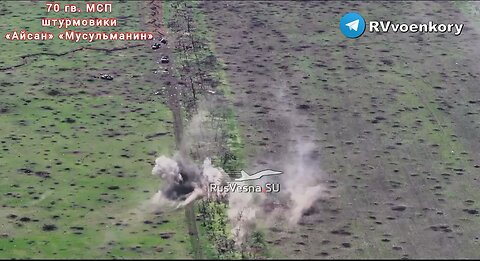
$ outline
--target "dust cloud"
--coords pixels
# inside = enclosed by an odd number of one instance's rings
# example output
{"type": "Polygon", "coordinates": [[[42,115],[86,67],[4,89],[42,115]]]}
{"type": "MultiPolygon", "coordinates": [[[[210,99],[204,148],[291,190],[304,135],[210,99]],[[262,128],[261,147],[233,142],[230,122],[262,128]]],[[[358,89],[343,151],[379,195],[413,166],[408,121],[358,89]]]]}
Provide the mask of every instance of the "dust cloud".
{"type": "Polygon", "coordinates": [[[206,196],[210,198],[217,199],[221,195],[209,193],[208,188],[209,184],[221,185],[226,179],[226,174],[222,169],[213,167],[209,158],[206,158],[201,168],[194,164],[191,160],[187,159],[180,153],[176,153],[172,159],[162,155],[156,159],[152,174],[161,178],[163,187],[156,193],[152,199],[152,204],[156,205],[160,207],[166,205],[170,206],[183,207],[194,201],[206,196]]]}
{"type": "Polygon", "coordinates": [[[213,193],[209,188],[209,184],[225,184],[232,181],[228,174],[221,168],[212,165],[211,157],[219,157],[224,151],[226,133],[222,132],[224,128],[221,117],[213,115],[215,102],[202,104],[185,129],[180,151],[171,158],[162,155],[156,159],[152,174],[161,178],[162,187],[152,199],[152,203],[158,207],[173,206],[177,208],[183,207],[197,200],[205,198],[209,200],[228,201],[228,209],[227,213],[231,227],[231,235],[239,248],[258,227],[288,226],[293,227],[299,223],[307,210],[311,209],[317,200],[325,196],[325,191],[321,179],[323,175],[315,145],[307,135],[308,129],[298,130],[297,126],[307,121],[306,116],[301,115],[290,109],[292,105],[284,101],[285,107],[277,111],[286,121],[289,126],[287,150],[277,157],[281,159],[269,166],[260,166],[284,171],[281,176],[270,178],[263,178],[245,184],[264,185],[266,181],[280,183],[281,189],[279,193],[245,193],[232,191],[226,194],[213,193]],[[198,159],[205,159],[202,165],[196,165],[189,155],[194,155],[198,159]]]}

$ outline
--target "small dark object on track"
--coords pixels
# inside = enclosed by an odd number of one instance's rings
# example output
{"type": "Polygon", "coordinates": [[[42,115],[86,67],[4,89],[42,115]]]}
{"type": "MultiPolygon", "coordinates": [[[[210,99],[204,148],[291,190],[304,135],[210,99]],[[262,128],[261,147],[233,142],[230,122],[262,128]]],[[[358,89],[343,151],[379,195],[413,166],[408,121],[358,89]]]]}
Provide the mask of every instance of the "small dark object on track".
{"type": "Polygon", "coordinates": [[[106,80],[113,80],[113,77],[110,75],[106,74],[102,74],[100,77],[101,79],[106,80]]]}
{"type": "Polygon", "coordinates": [[[155,43],[150,47],[155,50],[160,48],[161,46],[161,44],[159,43],[155,43]]]}
{"type": "Polygon", "coordinates": [[[160,62],[164,64],[169,63],[169,57],[167,56],[163,56],[160,61],[162,61],[160,62]]]}

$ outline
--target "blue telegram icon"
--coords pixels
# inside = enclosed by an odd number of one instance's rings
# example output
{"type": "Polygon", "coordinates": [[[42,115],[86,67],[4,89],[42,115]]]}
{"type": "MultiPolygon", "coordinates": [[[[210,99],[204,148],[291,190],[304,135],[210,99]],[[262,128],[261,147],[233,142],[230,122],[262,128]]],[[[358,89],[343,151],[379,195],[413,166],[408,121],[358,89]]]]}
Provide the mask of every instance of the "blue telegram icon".
{"type": "Polygon", "coordinates": [[[366,26],[364,18],[358,13],[354,12],[350,12],[346,14],[340,19],[340,29],[343,34],[348,38],[357,38],[359,37],[364,33],[366,26]]]}

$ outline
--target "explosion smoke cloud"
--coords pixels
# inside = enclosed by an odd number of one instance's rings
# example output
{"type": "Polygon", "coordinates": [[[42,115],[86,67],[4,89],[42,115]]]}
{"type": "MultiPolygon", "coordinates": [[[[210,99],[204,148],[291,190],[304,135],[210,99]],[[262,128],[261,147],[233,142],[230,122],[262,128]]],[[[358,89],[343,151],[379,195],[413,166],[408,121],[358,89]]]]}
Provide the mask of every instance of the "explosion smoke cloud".
{"type": "MultiPolygon", "coordinates": [[[[323,175],[317,156],[315,144],[307,137],[308,129],[302,127],[300,131],[296,127],[304,124],[309,119],[304,115],[300,115],[291,109],[292,103],[283,100],[279,93],[279,104],[285,104],[285,108],[278,110],[279,118],[284,119],[290,132],[286,151],[282,152],[274,162],[267,160],[272,165],[263,167],[282,170],[283,174],[274,180],[281,182],[281,191],[276,195],[257,194],[233,192],[223,195],[209,191],[209,183],[223,184],[230,179],[223,169],[213,166],[209,156],[221,156],[224,151],[224,143],[221,122],[209,113],[209,105],[200,106],[198,113],[191,119],[184,133],[183,143],[181,145],[181,153],[177,153],[172,159],[164,156],[159,157],[152,173],[162,178],[164,183],[162,188],[153,199],[159,204],[172,205],[179,207],[185,206],[196,200],[203,198],[219,201],[228,200],[228,206],[227,213],[231,227],[231,235],[234,239],[237,247],[241,248],[258,226],[277,226],[284,223],[294,226],[300,222],[305,212],[313,206],[317,200],[325,195],[323,186],[320,179],[323,175]],[[195,165],[186,155],[195,154],[197,158],[205,158],[202,166],[195,165]]],[[[252,183],[259,184],[273,180],[264,178],[252,183]]]]}
{"type": "Polygon", "coordinates": [[[208,191],[208,187],[211,183],[219,185],[225,180],[226,174],[222,169],[213,167],[210,159],[206,158],[201,169],[194,164],[179,153],[177,153],[173,159],[162,155],[155,160],[155,165],[152,171],[152,174],[161,178],[163,182],[163,188],[156,194],[152,200],[155,204],[160,205],[164,204],[169,205],[175,204],[179,207],[183,207],[196,200],[205,196],[215,199],[222,197],[217,194],[213,195],[208,191]]]}

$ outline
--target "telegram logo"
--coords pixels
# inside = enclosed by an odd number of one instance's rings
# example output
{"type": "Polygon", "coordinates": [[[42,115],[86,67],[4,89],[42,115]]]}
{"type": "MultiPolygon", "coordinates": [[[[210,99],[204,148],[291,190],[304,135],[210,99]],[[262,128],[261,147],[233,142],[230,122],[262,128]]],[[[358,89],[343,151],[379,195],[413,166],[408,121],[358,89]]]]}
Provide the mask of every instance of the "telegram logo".
{"type": "Polygon", "coordinates": [[[357,38],[361,36],[364,32],[366,27],[366,24],[364,18],[359,14],[355,12],[350,12],[346,14],[340,19],[340,29],[341,31],[346,37],[351,38],[357,38]]]}

